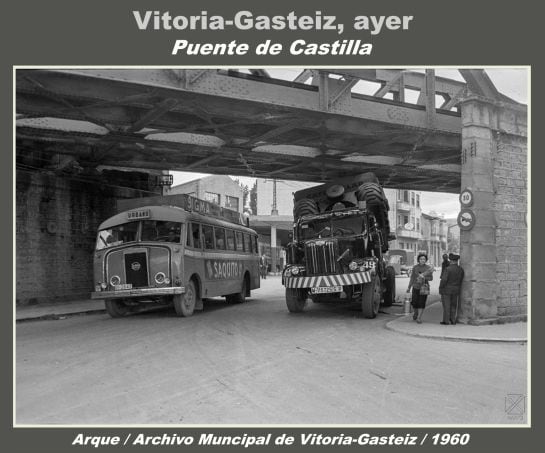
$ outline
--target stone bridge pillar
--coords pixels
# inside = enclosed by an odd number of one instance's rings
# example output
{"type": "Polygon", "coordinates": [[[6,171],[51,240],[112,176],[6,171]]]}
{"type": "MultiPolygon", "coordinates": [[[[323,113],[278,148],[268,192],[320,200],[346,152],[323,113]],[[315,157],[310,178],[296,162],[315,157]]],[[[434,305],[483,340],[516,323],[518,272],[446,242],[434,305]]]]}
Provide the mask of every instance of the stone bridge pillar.
{"type": "Polygon", "coordinates": [[[473,95],[461,102],[462,122],[461,190],[468,189],[473,193],[473,205],[467,208],[474,212],[475,222],[473,229],[461,231],[461,264],[465,271],[465,278],[462,290],[461,320],[476,324],[514,321],[526,319],[527,309],[527,112],[526,106],[489,100],[473,95]]]}

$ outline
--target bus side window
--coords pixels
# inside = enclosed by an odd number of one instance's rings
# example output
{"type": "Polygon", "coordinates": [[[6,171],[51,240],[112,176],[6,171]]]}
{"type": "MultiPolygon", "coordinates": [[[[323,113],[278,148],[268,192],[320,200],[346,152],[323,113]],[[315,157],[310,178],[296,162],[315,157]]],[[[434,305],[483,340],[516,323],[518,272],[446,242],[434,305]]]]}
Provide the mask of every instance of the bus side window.
{"type": "Polygon", "coordinates": [[[258,237],[256,236],[253,237],[254,241],[253,240],[254,244],[253,252],[257,254],[259,249],[258,248],[258,237]]]}
{"type": "Polygon", "coordinates": [[[205,244],[205,248],[208,249],[213,249],[214,247],[214,234],[213,227],[207,225],[203,225],[202,228],[203,228],[203,232],[205,244]]]}
{"type": "Polygon", "coordinates": [[[192,247],[192,237],[191,233],[192,229],[192,224],[190,223],[187,224],[186,235],[186,246],[188,247],[192,247]]]}
{"type": "Polygon", "coordinates": [[[216,227],[214,228],[216,243],[216,249],[223,250],[225,250],[225,230],[222,228],[216,227]]]}
{"type": "Polygon", "coordinates": [[[200,232],[200,224],[192,223],[191,226],[191,233],[193,241],[193,247],[198,249],[202,248],[200,232]]]}
{"type": "Polygon", "coordinates": [[[226,229],[225,231],[226,237],[227,250],[235,250],[235,235],[234,231],[230,229],[226,229]]]}
{"type": "Polygon", "coordinates": [[[243,239],[242,232],[237,231],[236,234],[236,250],[239,251],[243,251],[243,239]]]}
{"type": "Polygon", "coordinates": [[[250,253],[251,251],[251,246],[250,237],[248,233],[243,233],[244,245],[244,251],[250,253]]]}

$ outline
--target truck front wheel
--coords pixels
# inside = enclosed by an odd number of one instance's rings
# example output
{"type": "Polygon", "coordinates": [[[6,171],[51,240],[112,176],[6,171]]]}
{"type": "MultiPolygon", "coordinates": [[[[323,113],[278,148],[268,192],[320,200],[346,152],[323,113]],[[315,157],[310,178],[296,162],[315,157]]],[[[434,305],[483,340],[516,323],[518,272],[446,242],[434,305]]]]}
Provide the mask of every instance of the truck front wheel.
{"type": "Polygon", "coordinates": [[[286,288],[286,300],[287,306],[289,311],[293,313],[298,313],[303,311],[306,305],[306,301],[308,296],[308,290],[304,289],[286,288]]]}
{"type": "Polygon", "coordinates": [[[363,288],[361,298],[361,304],[363,316],[366,318],[372,319],[376,317],[378,313],[381,299],[381,281],[379,275],[372,276],[372,281],[363,285],[363,288]]]}

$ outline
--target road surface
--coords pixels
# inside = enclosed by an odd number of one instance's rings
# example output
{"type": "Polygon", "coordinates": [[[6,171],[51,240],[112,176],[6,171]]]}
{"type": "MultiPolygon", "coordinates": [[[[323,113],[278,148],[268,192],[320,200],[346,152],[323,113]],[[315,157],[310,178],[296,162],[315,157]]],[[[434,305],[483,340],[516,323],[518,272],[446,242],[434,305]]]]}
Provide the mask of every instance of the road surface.
{"type": "MultiPolygon", "coordinates": [[[[222,298],[211,301],[191,318],[177,318],[172,311],[164,310],[117,319],[100,314],[69,317],[65,319],[18,323],[16,327],[16,424],[23,424],[431,424],[456,424],[521,423],[527,420],[506,414],[505,403],[508,395],[526,395],[527,346],[517,344],[485,344],[453,342],[411,337],[384,329],[384,325],[396,315],[382,313],[374,320],[364,319],[358,309],[342,306],[311,304],[303,314],[291,314],[287,311],[279,278],[263,280],[261,289],[254,291],[251,299],[240,305],[227,305],[222,298]]],[[[405,293],[407,277],[397,277],[398,294],[405,293]]]]}

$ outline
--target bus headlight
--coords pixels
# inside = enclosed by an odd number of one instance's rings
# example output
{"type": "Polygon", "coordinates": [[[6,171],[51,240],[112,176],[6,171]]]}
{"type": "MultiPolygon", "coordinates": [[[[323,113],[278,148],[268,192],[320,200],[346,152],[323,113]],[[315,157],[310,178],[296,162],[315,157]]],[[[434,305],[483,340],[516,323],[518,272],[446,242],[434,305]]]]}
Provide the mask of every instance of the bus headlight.
{"type": "Polygon", "coordinates": [[[165,283],[165,279],[166,277],[164,273],[162,272],[158,272],[155,276],[154,278],[156,283],[158,284],[162,284],[165,283]]]}
{"type": "Polygon", "coordinates": [[[294,267],[290,269],[292,275],[298,275],[300,271],[301,270],[297,267],[294,267]]]}
{"type": "Polygon", "coordinates": [[[349,264],[349,268],[352,272],[353,271],[357,270],[359,266],[357,262],[355,261],[351,261],[349,264]]]}
{"type": "Polygon", "coordinates": [[[113,286],[119,285],[121,280],[120,281],[120,277],[116,275],[115,275],[110,278],[110,284],[113,286]]]}

